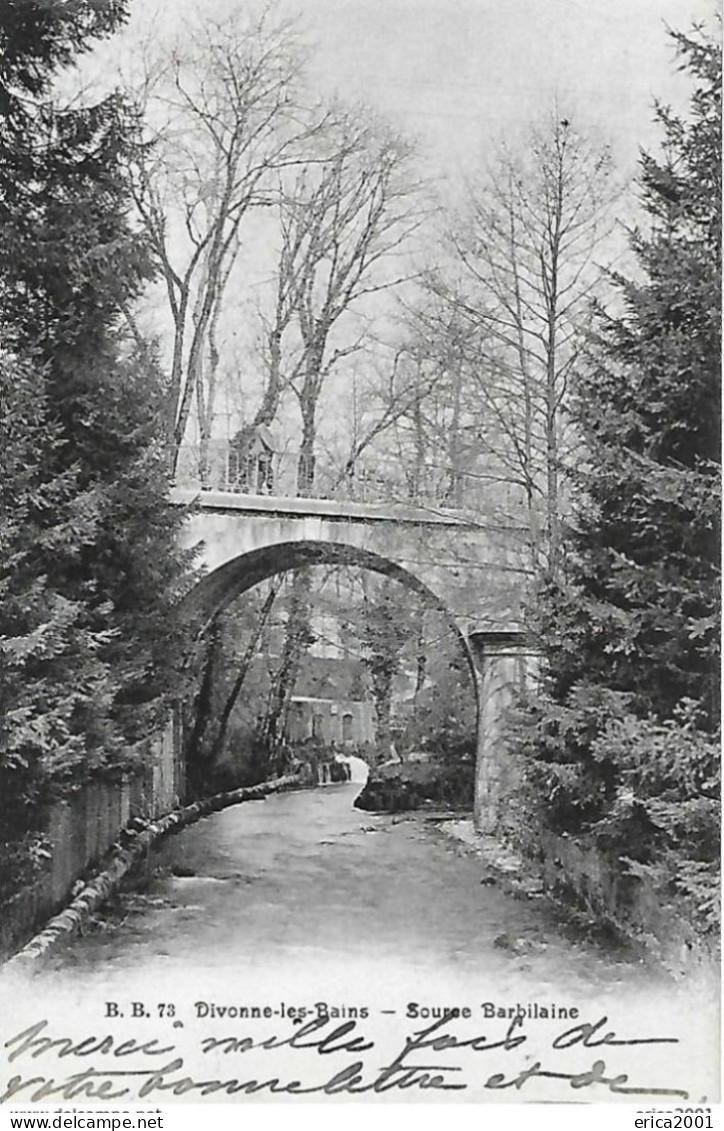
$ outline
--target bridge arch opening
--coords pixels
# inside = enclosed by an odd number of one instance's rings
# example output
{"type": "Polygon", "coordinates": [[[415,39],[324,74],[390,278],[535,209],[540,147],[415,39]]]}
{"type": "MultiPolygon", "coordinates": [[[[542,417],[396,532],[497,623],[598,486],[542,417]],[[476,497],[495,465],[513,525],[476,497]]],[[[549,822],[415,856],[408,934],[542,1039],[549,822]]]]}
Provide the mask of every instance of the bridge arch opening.
{"type": "MultiPolygon", "coordinates": [[[[473,742],[478,727],[481,705],[480,678],[470,643],[443,599],[410,570],[372,551],[338,542],[321,542],[308,539],[270,544],[241,553],[213,570],[199,581],[187,599],[197,614],[197,622],[206,630],[244,594],[272,578],[317,566],[342,566],[387,577],[419,595],[426,608],[439,614],[448,639],[460,650],[462,672],[467,666],[471,696],[468,700],[474,719],[473,742]]],[[[189,757],[194,758],[194,751],[189,749],[189,757]]]]}
{"type": "Polygon", "coordinates": [[[244,593],[274,576],[315,565],[345,565],[367,570],[390,577],[423,597],[430,607],[435,609],[445,618],[460,644],[470,669],[478,709],[480,692],[477,668],[469,641],[443,600],[409,570],[374,552],[340,543],[302,540],[269,545],[243,553],[215,569],[198,582],[187,599],[201,615],[202,624],[206,625],[244,593]]]}

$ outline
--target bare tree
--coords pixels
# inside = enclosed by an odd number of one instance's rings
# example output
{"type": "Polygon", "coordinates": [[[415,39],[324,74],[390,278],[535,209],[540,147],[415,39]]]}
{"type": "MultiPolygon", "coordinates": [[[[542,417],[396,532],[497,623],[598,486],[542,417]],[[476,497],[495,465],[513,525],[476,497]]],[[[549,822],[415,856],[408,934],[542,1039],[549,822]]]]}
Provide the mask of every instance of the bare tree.
{"type": "Polygon", "coordinates": [[[138,97],[150,132],[150,144],[141,149],[135,172],[136,202],[159,264],[173,325],[173,338],[168,399],[168,420],[172,473],[176,470],[180,447],[184,442],[195,399],[202,453],[199,461],[203,472],[208,456],[220,356],[219,325],[230,280],[239,256],[241,226],[252,210],[272,204],[279,170],[298,161],[302,150],[319,128],[319,121],[299,108],[303,55],[294,26],[266,8],[259,17],[246,17],[237,12],[222,22],[207,20],[190,32],[190,46],[177,46],[168,58],[149,71],[138,97]]]}
{"type": "Polygon", "coordinates": [[[312,629],[310,609],[312,586],[312,574],[310,570],[301,568],[292,572],[289,588],[289,602],[280,662],[275,673],[263,722],[259,737],[270,752],[276,751],[283,742],[284,735],[291,699],[299,672],[302,658],[314,642],[315,635],[312,629]]]}
{"type": "Polygon", "coordinates": [[[391,362],[381,358],[374,375],[362,385],[355,409],[354,427],[343,473],[353,488],[356,477],[364,484],[370,472],[376,477],[377,491],[394,500],[456,507],[462,504],[467,451],[466,446],[464,410],[464,377],[451,336],[444,337],[436,324],[436,337],[431,343],[418,319],[414,323],[404,326],[405,335],[391,362]]]}
{"type": "Polygon", "coordinates": [[[475,413],[471,412],[470,376],[466,368],[467,354],[471,352],[472,330],[448,299],[428,292],[418,295],[415,306],[398,311],[398,344],[391,360],[380,359],[374,379],[367,379],[354,403],[354,429],[344,470],[351,480],[355,474],[363,481],[368,466],[379,471],[381,490],[390,498],[438,507],[458,507],[471,503],[468,473],[472,456],[478,455],[475,413]]]}
{"type": "Polygon", "coordinates": [[[208,756],[207,771],[215,768],[225,750],[230,720],[251,667],[256,653],[270,618],[274,604],[282,584],[283,575],[274,575],[270,580],[268,590],[253,630],[247,640],[243,654],[239,659],[235,677],[219,717],[217,731],[208,756]]]}
{"type": "MultiPolygon", "coordinates": [[[[262,382],[261,393],[255,413],[242,426],[231,443],[236,452],[238,467],[245,469],[254,438],[261,427],[269,427],[275,422],[283,400],[300,364],[292,362],[288,368],[283,341],[292,326],[299,297],[300,283],[296,269],[297,260],[303,255],[304,243],[308,237],[312,221],[310,215],[307,223],[301,218],[294,231],[283,233],[274,286],[272,309],[269,313],[261,302],[256,306],[259,325],[258,359],[262,382]]],[[[281,180],[278,186],[278,199],[284,197],[281,180]]],[[[242,479],[248,478],[244,470],[242,479]]]]}
{"type": "Polygon", "coordinates": [[[283,384],[293,392],[300,410],[301,428],[297,475],[297,494],[310,495],[314,486],[319,402],[326,380],[341,361],[363,348],[367,335],[359,320],[345,316],[369,317],[371,297],[400,284],[410,273],[404,259],[406,244],[423,218],[409,145],[387,129],[371,122],[367,114],[339,113],[333,126],[318,134],[315,160],[300,168],[283,192],[279,208],[281,233],[275,317],[269,328],[269,391],[283,384]]]}
{"type": "Polygon", "coordinates": [[[415,476],[406,474],[408,469],[383,452],[390,435],[404,418],[411,414],[429,393],[436,376],[422,365],[414,341],[405,341],[394,348],[387,346],[365,356],[363,369],[352,374],[346,434],[335,436],[337,443],[335,452],[327,451],[331,466],[331,490],[334,495],[341,490],[350,498],[365,497],[370,480],[377,497],[411,500],[417,497],[415,476]]]}
{"type": "Polygon", "coordinates": [[[554,572],[558,567],[560,548],[561,480],[565,456],[572,439],[566,409],[571,377],[582,362],[593,299],[601,286],[604,272],[596,256],[611,228],[611,206],[614,196],[609,148],[590,144],[567,119],[556,116],[545,127],[535,128],[514,153],[503,146],[489,170],[476,181],[468,183],[465,202],[446,239],[453,271],[431,273],[429,287],[455,310],[449,349],[458,349],[479,405],[478,413],[481,454],[522,487],[528,510],[531,541],[536,559],[554,572]]]}
{"type": "MultiPolygon", "coordinates": [[[[372,297],[399,284],[408,273],[402,260],[405,244],[422,221],[409,145],[387,129],[372,122],[367,114],[337,112],[335,122],[318,135],[314,159],[300,168],[283,188],[279,208],[281,236],[274,317],[268,332],[268,375],[264,402],[288,387],[297,399],[301,421],[296,490],[301,497],[312,494],[315,482],[318,409],[324,385],[337,364],[362,348],[366,331],[345,315],[363,315],[372,297]]],[[[271,741],[285,713],[300,660],[309,639],[309,572],[298,571],[294,574],[282,665],[270,711],[271,741]]]]}

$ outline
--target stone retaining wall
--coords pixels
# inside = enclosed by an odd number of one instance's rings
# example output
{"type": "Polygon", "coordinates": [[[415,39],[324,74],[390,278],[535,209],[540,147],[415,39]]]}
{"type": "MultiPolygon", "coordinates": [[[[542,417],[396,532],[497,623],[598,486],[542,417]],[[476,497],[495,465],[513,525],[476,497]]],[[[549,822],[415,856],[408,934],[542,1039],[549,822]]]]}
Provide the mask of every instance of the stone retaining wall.
{"type": "Polygon", "coordinates": [[[47,812],[46,829],[50,844],[50,855],[45,872],[34,884],[15,896],[0,908],[0,961],[11,954],[31,936],[35,930],[67,902],[78,880],[105,856],[133,817],[148,820],[168,812],[178,804],[183,792],[183,773],[172,721],[164,733],[142,744],[139,772],[117,780],[99,780],[88,784],[67,798],[52,805],[47,812]]]}
{"type": "Polygon", "coordinates": [[[682,971],[701,960],[706,961],[712,957],[712,947],[701,936],[694,925],[680,915],[675,906],[668,904],[643,880],[629,873],[624,863],[606,857],[598,849],[581,845],[566,837],[543,834],[540,844],[540,856],[537,864],[544,887],[576,905],[598,922],[609,923],[616,933],[641,946],[647,953],[675,971],[682,971]]]}
{"type": "Polygon", "coordinates": [[[184,807],[177,807],[170,812],[147,822],[135,822],[139,826],[121,830],[118,839],[94,876],[85,883],[67,906],[47,922],[39,933],[34,935],[5,965],[4,973],[37,973],[43,962],[71,937],[86,926],[93,914],[118,888],[124,877],[147,856],[153,846],[162,838],[170,833],[177,832],[201,818],[228,807],[250,800],[260,800],[268,795],[290,788],[297,788],[303,784],[297,776],[290,775],[251,787],[246,787],[204,798],[184,807]]]}

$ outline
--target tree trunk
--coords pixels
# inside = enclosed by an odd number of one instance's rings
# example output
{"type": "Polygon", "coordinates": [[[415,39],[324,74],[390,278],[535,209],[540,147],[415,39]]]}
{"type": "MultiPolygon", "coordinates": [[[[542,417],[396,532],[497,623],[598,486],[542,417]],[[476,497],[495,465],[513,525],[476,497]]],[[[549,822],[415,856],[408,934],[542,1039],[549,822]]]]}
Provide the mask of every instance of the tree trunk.
{"type": "MultiPolygon", "coordinates": [[[[208,324],[207,335],[207,347],[206,389],[203,388],[203,379],[197,382],[197,391],[199,426],[199,473],[202,486],[210,486],[210,449],[214,418],[218,371],[220,360],[217,334],[219,317],[221,313],[221,292],[219,292],[208,324]]],[[[226,475],[221,486],[226,487],[226,475]]],[[[203,378],[203,372],[198,375],[203,378]]]]}
{"type": "Polygon", "coordinates": [[[179,407],[182,396],[183,382],[183,357],[185,334],[185,323],[188,297],[185,292],[181,298],[178,311],[175,316],[174,337],[170,389],[168,395],[166,428],[169,439],[169,475],[172,480],[176,478],[181,444],[184,436],[179,439],[177,427],[179,407]]]}
{"type": "Polygon", "coordinates": [[[311,497],[314,491],[316,464],[315,448],[316,438],[316,402],[309,399],[302,406],[302,420],[303,424],[301,444],[299,452],[297,474],[297,495],[301,497],[311,497]]]}
{"type": "Polygon", "coordinates": [[[194,706],[194,722],[190,733],[184,744],[189,783],[192,793],[196,791],[203,777],[205,759],[201,756],[202,744],[213,714],[213,693],[221,647],[221,621],[216,617],[209,626],[207,647],[202,678],[194,706]]]}
{"type": "Polygon", "coordinates": [[[522,301],[520,269],[517,252],[518,240],[512,178],[509,176],[509,194],[510,256],[513,282],[514,316],[517,351],[522,381],[523,403],[523,434],[522,451],[520,455],[521,469],[525,492],[531,552],[534,566],[538,567],[540,551],[540,535],[538,519],[535,509],[535,492],[534,488],[535,472],[533,452],[533,391],[529,357],[525,339],[525,321],[522,301]]]}
{"type": "Polygon", "coordinates": [[[411,486],[411,495],[413,499],[418,499],[422,496],[424,478],[425,458],[425,444],[422,411],[422,397],[418,395],[415,399],[414,410],[415,455],[414,459],[413,480],[411,486]]]}
{"type": "Polygon", "coordinates": [[[416,706],[419,695],[424,686],[427,670],[427,666],[428,660],[426,648],[425,623],[425,617],[426,605],[424,600],[420,596],[419,601],[419,625],[417,639],[416,672],[415,688],[413,695],[413,708],[416,706]]]}
{"type": "Polygon", "coordinates": [[[223,753],[230,719],[254,657],[258,645],[267,623],[281,585],[282,575],[276,575],[272,580],[270,588],[259,615],[239,666],[236,678],[222,711],[217,732],[207,762],[207,769],[213,769],[223,753]]]}
{"type": "Polygon", "coordinates": [[[462,477],[460,431],[462,383],[462,365],[461,350],[456,350],[457,357],[453,361],[453,402],[452,417],[447,441],[449,468],[449,483],[445,501],[454,508],[460,507],[462,503],[462,477]]]}
{"type": "Polygon", "coordinates": [[[372,677],[372,686],[377,722],[375,743],[380,761],[387,761],[392,755],[392,738],[391,723],[392,705],[393,673],[386,670],[377,670],[372,677]]]}
{"type": "Polygon", "coordinates": [[[309,604],[311,585],[311,576],[308,570],[299,570],[292,575],[292,590],[282,658],[277,674],[269,706],[260,737],[270,753],[277,749],[283,741],[287,714],[299,670],[299,663],[311,640],[309,621],[309,604]]]}
{"type": "Polygon", "coordinates": [[[559,503],[557,414],[557,396],[555,362],[555,324],[550,329],[551,341],[547,370],[546,409],[546,449],[547,495],[548,557],[549,572],[553,577],[557,576],[560,563],[560,526],[559,503]]]}
{"type": "Polygon", "coordinates": [[[559,266],[560,252],[560,235],[563,210],[563,179],[562,156],[560,156],[556,188],[557,192],[553,228],[550,239],[550,274],[546,285],[547,305],[546,379],[546,434],[545,438],[547,489],[548,565],[549,572],[554,578],[558,576],[560,561],[559,470],[558,434],[558,395],[557,352],[559,266]]]}

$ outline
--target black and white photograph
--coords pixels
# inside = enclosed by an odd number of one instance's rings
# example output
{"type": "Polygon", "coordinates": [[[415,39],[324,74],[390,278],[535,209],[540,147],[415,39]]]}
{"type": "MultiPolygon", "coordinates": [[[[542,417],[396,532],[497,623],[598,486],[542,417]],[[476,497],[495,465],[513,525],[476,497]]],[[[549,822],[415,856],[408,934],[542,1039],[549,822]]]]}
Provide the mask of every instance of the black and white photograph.
{"type": "Polygon", "coordinates": [[[176,1105],[299,1105],[487,1104],[613,1105],[683,1113],[682,1127],[710,1128],[720,1096],[721,13],[715,0],[0,0],[0,1111],[128,1110],[176,1105]]]}

